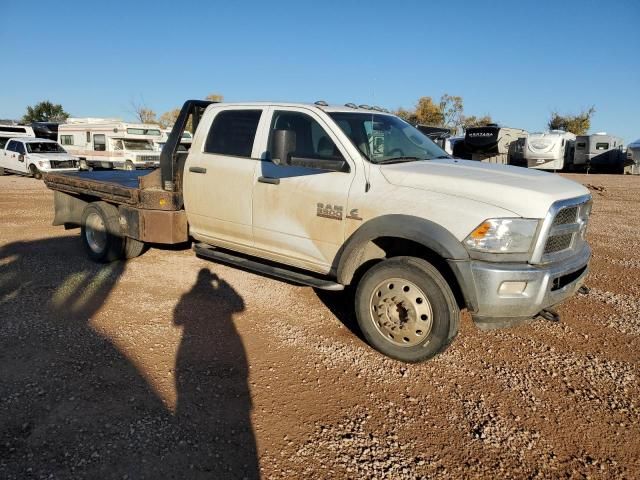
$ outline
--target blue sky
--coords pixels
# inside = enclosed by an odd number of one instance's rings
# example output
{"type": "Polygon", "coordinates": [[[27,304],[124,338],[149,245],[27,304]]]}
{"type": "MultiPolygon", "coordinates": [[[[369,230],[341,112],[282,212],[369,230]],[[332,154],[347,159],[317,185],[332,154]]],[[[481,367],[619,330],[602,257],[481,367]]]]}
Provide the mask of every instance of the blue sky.
{"type": "Polygon", "coordinates": [[[500,123],[533,131],[544,129],[551,110],[572,113],[596,105],[591,131],[607,131],[621,136],[628,142],[640,137],[640,1],[471,1],[445,2],[425,1],[333,1],[241,2],[139,1],[81,2],[60,0],[53,3],[34,0],[27,11],[21,2],[9,2],[1,8],[0,36],[3,68],[0,77],[0,118],[20,118],[27,105],[46,99],[62,104],[73,116],[109,116],[132,118],[131,101],[142,101],[159,113],[178,106],[187,98],[201,98],[212,92],[222,93],[227,101],[260,100],[315,101],[370,103],[390,108],[411,107],[420,96],[462,95],[466,114],[490,114],[500,123]]]}

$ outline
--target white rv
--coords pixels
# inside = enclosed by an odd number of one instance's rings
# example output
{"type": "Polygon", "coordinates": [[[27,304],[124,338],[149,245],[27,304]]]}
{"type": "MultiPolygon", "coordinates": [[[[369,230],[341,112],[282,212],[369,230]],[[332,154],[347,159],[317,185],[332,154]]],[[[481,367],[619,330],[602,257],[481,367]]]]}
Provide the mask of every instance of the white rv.
{"type": "Polygon", "coordinates": [[[71,153],[79,157],[82,170],[95,167],[104,168],[119,168],[127,170],[134,170],[140,168],[150,168],[159,166],[159,152],[155,150],[154,142],[162,137],[162,131],[158,125],[129,123],[113,119],[68,119],[66,124],[60,125],[58,131],[58,141],[71,153]]]}
{"type": "Polygon", "coordinates": [[[34,129],[30,126],[22,125],[0,125],[0,149],[4,149],[6,144],[10,138],[25,137],[35,137],[34,129]]]}
{"type": "Polygon", "coordinates": [[[599,132],[594,134],[576,137],[575,150],[573,164],[575,168],[594,169],[601,171],[610,171],[618,173],[622,173],[624,169],[623,141],[622,138],[607,134],[606,132],[599,132]]]}
{"type": "Polygon", "coordinates": [[[523,166],[545,170],[562,170],[567,167],[572,163],[576,136],[572,133],[559,130],[551,130],[551,131],[539,133],[532,133],[525,139],[523,166]]]}
{"type": "Polygon", "coordinates": [[[625,167],[624,170],[625,173],[636,174],[640,174],[640,138],[627,146],[625,167]]]}

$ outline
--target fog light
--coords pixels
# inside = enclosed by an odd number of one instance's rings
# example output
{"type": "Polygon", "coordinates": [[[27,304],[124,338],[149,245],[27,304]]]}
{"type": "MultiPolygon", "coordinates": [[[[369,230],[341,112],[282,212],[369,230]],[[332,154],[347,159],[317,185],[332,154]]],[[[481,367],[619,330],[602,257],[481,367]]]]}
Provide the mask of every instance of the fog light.
{"type": "Polygon", "coordinates": [[[527,282],[521,281],[505,281],[500,285],[498,293],[501,295],[518,295],[523,293],[526,287],[527,282]]]}

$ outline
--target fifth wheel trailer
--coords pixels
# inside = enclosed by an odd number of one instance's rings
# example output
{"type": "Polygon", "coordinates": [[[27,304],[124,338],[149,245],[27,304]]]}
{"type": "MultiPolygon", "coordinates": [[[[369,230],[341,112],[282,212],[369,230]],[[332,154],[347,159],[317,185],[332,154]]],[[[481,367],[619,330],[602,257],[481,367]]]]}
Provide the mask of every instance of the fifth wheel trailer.
{"type": "Polygon", "coordinates": [[[573,162],[574,168],[622,173],[624,169],[625,158],[623,152],[624,144],[622,138],[602,132],[590,135],[585,135],[576,137],[575,150],[573,162]]]}
{"type": "Polygon", "coordinates": [[[508,164],[510,156],[516,156],[521,155],[522,143],[522,139],[527,137],[528,133],[522,129],[505,127],[501,127],[496,124],[490,124],[486,126],[468,128],[465,133],[465,149],[470,159],[489,163],[508,164]]]}
{"type": "Polygon", "coordinates": [[[640,139],[638,139],[627,146],[625,169],[624,168],[625,173],[636,174],[640,174],[640,139]]]}
{"type": "Polygon", "coordinates": [[[551,131],[539,133],[531,133],[524,141],[524,153],[522,161],[519,165],[537,169],[557,171],[565,169],[572,163],[576,136],[573,133],[560,130],[551,130],[551,131]]]}

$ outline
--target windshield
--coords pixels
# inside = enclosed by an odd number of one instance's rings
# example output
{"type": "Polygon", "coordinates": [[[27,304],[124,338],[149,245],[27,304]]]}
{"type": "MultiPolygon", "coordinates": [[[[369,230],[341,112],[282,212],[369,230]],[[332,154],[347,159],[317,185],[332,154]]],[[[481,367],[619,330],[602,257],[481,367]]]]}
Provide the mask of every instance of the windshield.
{"type": "Polygon", "coordinates": [[[28,153],[66,153],[66,151],[58,144],[54,142],[26,142],[26,148],[28,153]]]}
{"type": "Polygon", "coordinates": [[[341,129],[365,157],[373,163],[391,163],[404,161],[431,160],[437,158],[450,158],[449,155],[419,130],[397,117],[389,115],[341,112],[328,113],[341,129]]]}
{"type": "Polygon", "coordinates": [[[150,151],[154,150],[153,144],[149,140],[145,140],[123,139],[125,150],[141,150],[150,151]]]}
{"type": "Polygon", "coordinates": [[[139,135],[143,135],[160,136],[161,134],[160,130],[158,129],[133,128],[127,128],[127,134],[139,135]]]}

